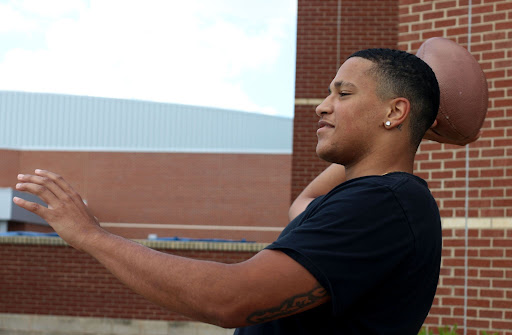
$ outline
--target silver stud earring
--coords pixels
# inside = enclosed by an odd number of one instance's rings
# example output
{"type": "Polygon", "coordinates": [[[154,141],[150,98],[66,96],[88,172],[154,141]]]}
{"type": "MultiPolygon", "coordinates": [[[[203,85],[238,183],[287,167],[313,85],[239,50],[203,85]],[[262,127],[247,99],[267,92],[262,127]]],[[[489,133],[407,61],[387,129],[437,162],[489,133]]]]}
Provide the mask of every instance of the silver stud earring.
{"type": "Polygon", "coordinates": [[[389,127],[390,125],[391,127],[391,121],[386,121],[385,124],[385,126],[389,127]]]}

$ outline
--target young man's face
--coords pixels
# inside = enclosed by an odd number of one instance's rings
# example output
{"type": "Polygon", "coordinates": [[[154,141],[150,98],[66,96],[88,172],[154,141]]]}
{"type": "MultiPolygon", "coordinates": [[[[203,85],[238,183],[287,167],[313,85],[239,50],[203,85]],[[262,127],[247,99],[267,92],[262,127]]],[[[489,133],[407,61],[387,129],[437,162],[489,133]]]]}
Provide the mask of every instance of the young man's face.
{"type": "Polygon", "coordinates": [[[329,88],[331,94],[316,108],[316,113],[320,118],[317,133],[318,140],[316,151],[319,157],[327,161],[347,165],[355,164],[363,159],[376,150],[375,145],[390,105],[385,101],[381,100],[376,94],[377,83],[374,76],[368,73],[373,64],[371,61],[361,58],[355,57],[347,60],[340,68],[329,88]]]}

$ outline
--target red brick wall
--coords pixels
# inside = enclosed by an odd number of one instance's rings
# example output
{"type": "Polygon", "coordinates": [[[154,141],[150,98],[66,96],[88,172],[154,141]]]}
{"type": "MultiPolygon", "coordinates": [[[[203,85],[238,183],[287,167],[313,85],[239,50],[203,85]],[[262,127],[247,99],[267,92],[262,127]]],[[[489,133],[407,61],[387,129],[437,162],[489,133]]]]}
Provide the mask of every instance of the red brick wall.
{"type": "MultiPolygon", "coordinates": [[[[0,313],[56,315],[137,319],[170,320],[186,320],[183,316],[169,312],[134,293],[123,285],[101,265],[91,257],[70,247],[45,245],[0,244],[0,313]]],[[[190,250],[159,250],[186,257],[228,263],[241,262],[251,257],[255,252],[206,251],[190,250]]]]}
{"type": "Polygon", "coordinates": [[[303,98],[317,98],[325,95],[329,83],[336,69],[337,21],[337,12],[338,0],[315,0],[311,1],[299,0],[298,5],[297,34],[296,75],[295,96],[303,98]]]}
{"type": "MultiPolygon", "coordinates": [[[[511,229],[512,201],[512,66],[512,3],[508,1],[472,0],[471,52],[478,61],[486,74],[489,86],[489,107],[481,139],[469,145],[469,210],[470,222],[490,228],[489,221],[500,222],[492,229],[469,229],[468,314],[468,334],[478,334],[482,331],[495,331],[501,334],[512,335],[512,233],[511,229]]],[[[425,39],[439,36],[449,38],[468,48],[468,1],[400,1],[399,48],[414,53],[425,39]]],[[[446,218],[464,217],[465,188],[465,168],[466,148],[426,141],[420,147],[416,160],[415,172],[427,180],[439,204],[442,216],[446,218]]],[[[435,302],[426,324],[432,326],[456,324],[463,325],[464,283],[464,230],[445,228],[442,273],[435,302]]]]}
{"type": "MultiPolygon", "coordinates": [[[[185,320],[182,316],[168,312],[138,296],[125,287],[97,262],[89,256],[70,247],[55,245],[11,244],[0,244],[0,313],[11,313],[149,319],[166,320],[185,320]]],[[[468,335],[479,335],[481,330],[487,331],[491,330],[501,335],[512,335],[512,228],[508,229],[473,229],[469,230],[468,323],[468,335]]],[[[434,304],[425,324],[433,330],[442,325],[463,325],[464,283],[464,229],[443,229],[444,243],[441,277],[434,304]]],[[[186,257],[230,263],[241,262],[254,255],[255,251],[180,250],[160,247],[160,251],[167,252],[186,257]]]]}
{"type": "MultiPolygon", "coordinates": [[[[512,18],[510,1],[474,0],[473,5],[471,51],[483,68],[488,79],[490,97],[488,115],[483,127],[483,135],[477,142],[470,144],[470,217],[499,217],[512,216],[512,95],[512,18]]],[[[336,64],[337,52],[333,48],[337,43],[337,1],[299,1],[297,53],[296,101],[294,128],[294,148],[292,172],[292,200],[327,165],[314,154],[316,140],[315,125],[317,119],[314,113],[315,104],[323,98],[339,64],[336,64]]],[[[466,47],[468,40],[468,1],[440,1],[402,0],[399,7],[399,17],[392,17],[396,2],[385,1],[342,1],[341,52],[342,59],[355,50],[368,47],[397,47],[414,53],[425,39],[437,36],[447,37],[466,47]]],[[[416,159],[415,172],[428,181],[437,200],[443,217],[459,217],[464,215],[465,148],[425,141],[421,146],[416,159]]]]}
{"type": "MultiPolygon", "coordinates": [[[[471,52],[483,69],[488,80],[490,101],[487,117],[482,130],[482,137],[476,142],[469,145],[470,166],[469,213],[470,217],[512,217],[512,47],[512,2],[505,0],[473,0],[472,7],[471,52]]],[[[399,47],[404,50],[415,53],[423,41],[431,37],[443,37],[451,39],[467,48],[468,44],[468,1],[438,1],[402,0],[400,4],[399,47]]],[[[464,217],[465,181],[465,148],[425,141],[420,147],[416,160],[416,173],[427,180],[439,204],[443,217],[464,217]]]]}
{"type": "MultiPolygon", "coordinates": [[[[512,2],[508,0],[472,0],[472,29],[471,50],[486,74],[489,84],[489,111],[484,125],[482,138],[469,145],[470,164],[469,215],[469,269],[468,334],[480,335],[482,331],[494,331],[501,335],[512,335],[512,218],[512,94],[512,2]]],[[[415,52],[426,39],[438,36],[447,37],[466,47],[468,42],[468,0],[403,0],[386,3],[387,7],[372,12],[371,8],[385,2],[363,1],[342,1],[340,52],[331,48],[337,43],[335,28],[337,1],[311,1],[299,0],[296,95],[294,131],[294,151],[292,165],[292,198],[296,197],[302,190],[326,165],[316,157],[314,150],[316,145],[314,108],[327,93],[327,87],[340,64],[335,64],[338,53],[342,59],[350,52],[367,47],[390,47],[415,52]],[[379,33],[381,38],[375,41],[374,36],[379,33]],[[396,12],[387,11],[395,8],[396,12]]],[[[415,165],[415,173],[426,179],[438,202],[443,219],[444,244],[442,270],[438,292],[426,325],[437,333],[437,327],[457,324],[462,335],[464,290],[464,252],[465,148],[426,141],[420,146],[415,165]]]]}
{"type": "MultiPolygon", "coordinates": [[[[507,229],[469,229],[468,234],[469,247],[468,252],[468,294],[467,315],[468,335],[481,335],[481,331],[496,332],[501,335],[512,335],[512,228],[507,229]]],[[[429,315],[425,323],[433,330],[442,325],[447,326],[457,324],[462,335],[462,330],[464,310],[465,238],[465,229],[443,229],[443,254],[441,276],[434,303],[429,315]]]]}
{"type": "Polygon", "coordinates": [[[323,99],[327,94],[327,89],[343,60],[357,50],[372,47],[385,47],[396,48],[398,41],[398,4],[397,0],[340,1],[336,0],[298,0],[298,7],[296,79],[294,134],[292,174],[292,200],[296,197],[302,190],[327,164],[319,159],[315,154],[316,138],[316,123],[318,119],[314,112],[319,99],[323,99]],[[341,15],[338,27],[338,12],[339,8],[341,15]]]}
{"type": "MultiPolygon", "coordinates": [[[[288,223],[287,212],[289,208],[291,155],[241,154],[134,153],[90,152],[72,152],[0,151],[0,187],[15,187],[17,173],[32,173],[37,168],[52,170],[64,176],[78,191],[101,222],[118,223],[170,224],[186,225],[283,227],[288,223]]],[[[273,231],[250,231],[210,229],[146,229],[108,228],[128,238],[146,238],[150,232],[163,236],[175,236],[199,238],[220,238],[245,239],[263,242],[272,242],[280,232],[273,231]]]]}

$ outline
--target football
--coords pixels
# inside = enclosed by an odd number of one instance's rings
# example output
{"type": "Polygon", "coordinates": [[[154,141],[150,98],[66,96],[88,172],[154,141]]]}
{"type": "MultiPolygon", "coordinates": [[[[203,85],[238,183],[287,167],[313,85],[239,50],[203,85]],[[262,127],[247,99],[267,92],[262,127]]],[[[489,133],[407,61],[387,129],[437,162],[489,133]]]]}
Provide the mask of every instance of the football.
{"type": "Polygon", "coordinates": [[[440,93],[440,105],[437,118],[433,125],[425,134],[424,138],[443,143],[449,143],[463,146],[476,140],[480,137],[482,125],[486,116],[488,104],[488,87],[486,78],[480,66],[473,56],[463,47],[448,39],[439,37],[434,37],[425,41],[418,50],[416,56],[426,62],[433,70],[439,83],[440,93]]]}

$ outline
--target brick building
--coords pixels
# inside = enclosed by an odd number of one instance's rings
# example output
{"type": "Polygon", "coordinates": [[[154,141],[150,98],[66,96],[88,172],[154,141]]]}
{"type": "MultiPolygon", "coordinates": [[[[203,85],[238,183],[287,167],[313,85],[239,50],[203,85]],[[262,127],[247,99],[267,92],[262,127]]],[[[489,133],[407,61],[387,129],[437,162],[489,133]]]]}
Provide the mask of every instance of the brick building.
{"type": "MultiPolygon", "coordinates": [[[[467,334],[478,334],[482,331],[494,331],[500,334],[512,334],[512,79],[512,2],[491,0],[456,0],[438,1],[420,0],[378,1],[349,1],[345,0],[317,1],[299,0],[295,116],[292,182],[292,197],[296,196],[326,165],[315,156],[315,140],[316,118],[313,110],[327,94],[326,89],[344,58],[353,52],[367,47],[381,47],[396,48],[415,53],[423,41],[432,37],[445,37],[453,40],[470,50],[485,72],[489,87],[489,107],[481,138],[468,146],[469,160],[468,262],[467,293],[467,334]]],[[[458,325],[460,330],[464,324],[465,288],[465,244],[466,148],[424,140],[416,157],[415,173],[427,180],[440,208],[443,222],[444,247],[441,278],[434,304],[425,325],[430,327],[458,325]]]]}
{"type": "Polygon", "coordinates": [[[189,322],[179,315],[165,311],[128,290],[91,258],[66,246],[59,238],[44,236],[27,236],[25,231],[45,233],[53,231],[49,225],[11,203],[18,173],[30,173],[39,167],[60,173],[74,186],[106,229],[127,238],[142,239],[142,243],[159,250],[185,256],[224,262],[241,262],[262,248],[264,244],[245,242],[235,243],[228,240],[269,242],[276,238],[286,224],[290,198],[292,131],[293,119],[201,107],[127,100],[17,92],[0,92],[0,227],[8,233],[0,237],[0,314],[0,332],[29,334],[43,330],[50,334],[57,332],[72,334],[91,331],[96,334],[134,331],[177,330],[171,321],[182,321],[177,328],[183,333],[204,331],[210,333],[223,330],[189,322]],[[8,235],[21,230],[25,235],[8,235]],[[133,318],[147,321],[124,321],[133,318]],[[151,233],[152,241],[146,240],[151,233]]]}
{"type": "MultiPolygon", "coordinates": [[[[483,331],[512,335],[512,154],[512,2],[507,0],[366,0],[298,0],[296,91],[291,186],[292,199],[327,165],[315,156],[316,117],[313,110],[327,94],[327,87],[343,60],[354,51],[370,47],[386,47],[403,49],[414,53],[426,38],[438,36],[449,38],[470,49],[486,74],[489,86],[489,108],[481,139],[465,148],[427,141],[422,143],[416,158],[415,173],[427,180],[438,202],[442,216],[444,244],[441,278],[434,304],[425,324],[430,329],[457,324],[461,335],[463,326],[467,324],[467,334],[478,335],[483,331]],[[468,212],[466,221],[466,152],[469,159],[468,212]]],[[[21,237],[4,242],[1,249],[3,265],[0,313],[10,320],[43,315],[86,317],[129,318],[152,320],[180,320],[178,316],[164,312],[142,301],[117,283],[88,257],[58,243],[44,239],[29,243],[21,237]],[[80,288],[91,289],[85,284],[99,278],[102,283],[86,294],[75,293],[80,288]],[[51,259],[59,259],[67,267],[52,268],[51,259]],[[31,270],[31,276],[26,275],[32,268],[52,270],[51,274],[31,270]],[[114,305],[107,300],[118,299],[114,305]],[[116,292],[115,298],[108,292],[116,292]]],[[[225,245],[143,242],[161,250],[182,253],[188,256],[232,262],[249,257],[265,244],[237,244],[225,245]]]]}
{"type": "MultiPolygon", "coordinates": [[[[32,173],[36,167],[58,172],[75,187],[104,226],[113,232],[129,238],[145,238],[150,234],[193,238],[242,239],[264,242],[272,241],[287,223],[287,209],[289,205],[292,128],[292,119],[210,108],[150,102],[49,94],[14,92],[0,92],[0,187],[15,188],[17,173],[32,173]]],[[[28,230],[49,231],[48,226],[18,222],[9,222],[9,230],[28,230]]],[[[0,205],[10,207],[12,202],[8,200],[0,205]]]]}

